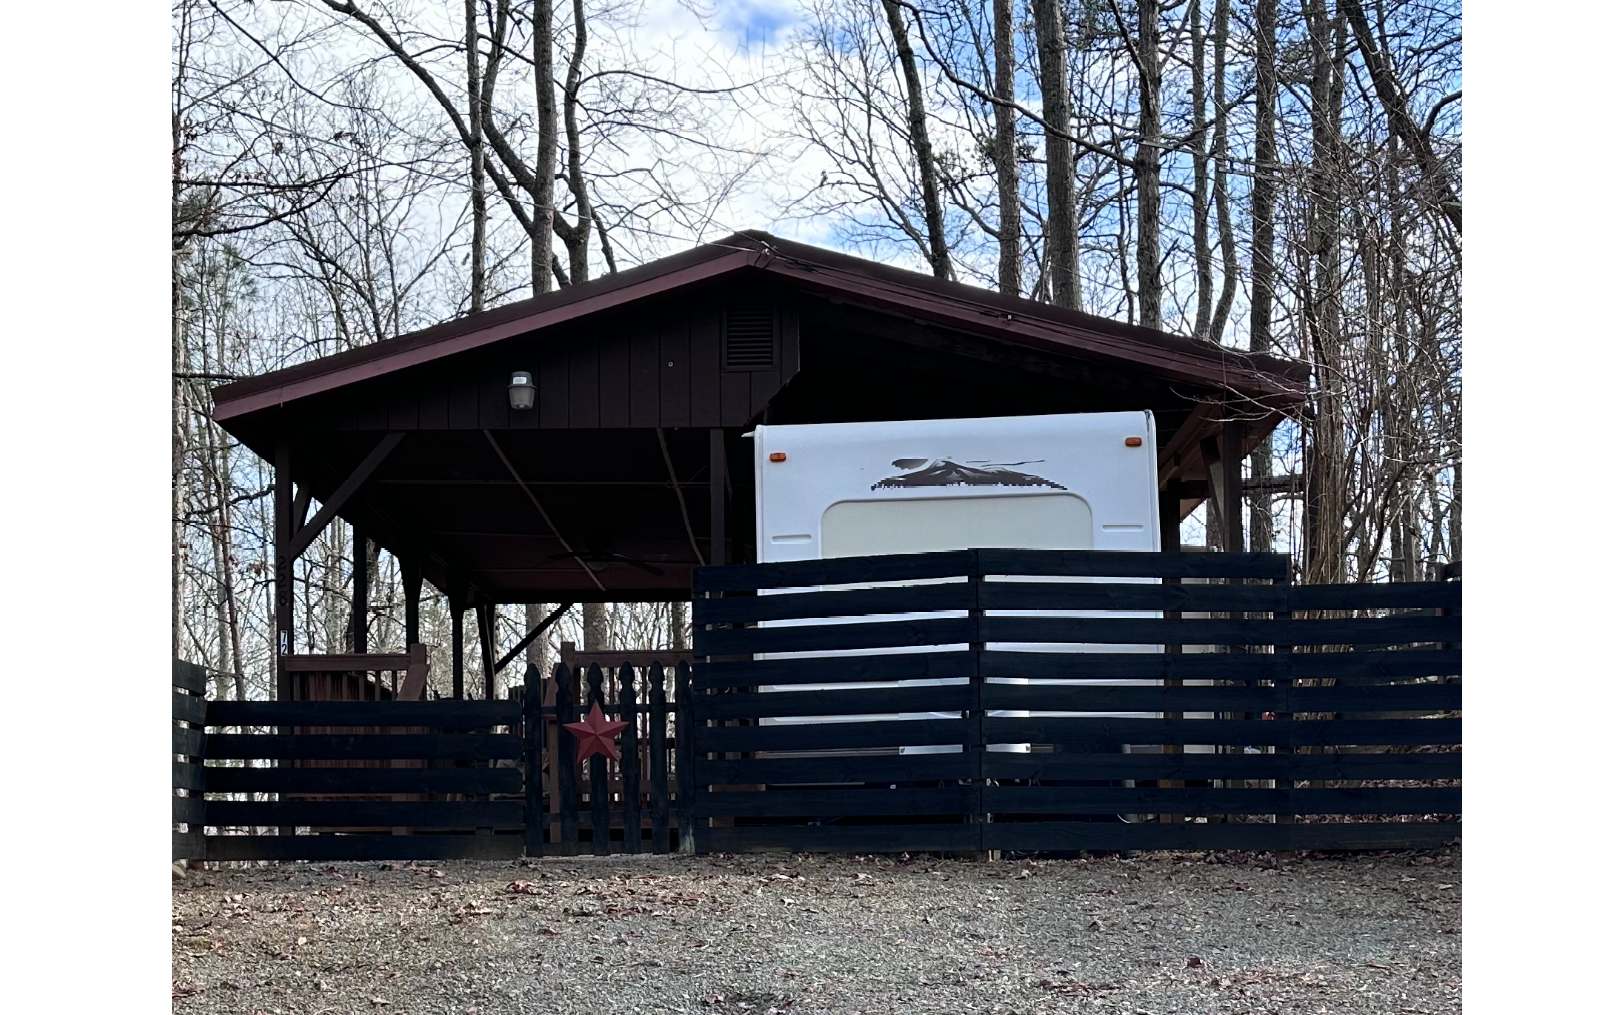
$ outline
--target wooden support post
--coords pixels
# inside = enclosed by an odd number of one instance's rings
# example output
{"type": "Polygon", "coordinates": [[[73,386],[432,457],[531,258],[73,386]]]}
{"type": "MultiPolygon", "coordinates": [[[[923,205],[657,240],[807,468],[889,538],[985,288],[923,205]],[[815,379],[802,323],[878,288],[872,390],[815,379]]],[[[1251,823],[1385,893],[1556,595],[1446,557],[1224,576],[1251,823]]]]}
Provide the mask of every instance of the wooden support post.
{"type": "MultiPolygon", "coordinates": [[[[293,679],[286,662],[293,649],[293,568],[297,552],[294,547],[292,455],[291,444],[284,438],[277,441],[274,453],[275,465],[273,508],[274,522],[274,579],[276,639],[276,701],[293,701],[293,679]]],[[[293,826],[279,826],[278,835],[290,836],[295,832],[293,826]]],[[[277,735],[287,736],[294,731],[291,726],[281,726],[277,728],[277,735]]],[[[278,761],[278,768],[287,763],[278,761]]]]}
{"type": "Polygon", "coordinates": [[[413,645],[420,644],[420,603],[423,578],[420,561],[413,557],[402,561],[402,573],[405,599],[404,614],[405,642],[408,652],[413,645]]]}
{"type": "Polygon", "coordinates": [[[495,700],[495,674],[494,639],[495,603],[479,603],[475,608],[479,639],[486,700],[495,700]]]}
{"type": "Polygon", "coordinates": [[[1223,520],[1223,548],[1225,552],[1244,552],[1244,522],[1242,488],[1242,458],[1241,445],[1243,424],[1236,419],[1223,422],[1219,440],[1219,466],[1221,482],[1216,492],[1222,499],[1221,515],[1223,520]]]}
{"type": "Polygon", "coordinates": [[[368,540],[364,531],[359,525],[352,525],[352,651],[357,654],[368,653],[370,570],[370,563],[368,551],[368,540]]]}
{"type": "Polygon", "coordinates": [[[465,653],[463,624],[466,607],[464,591],[454,587],[448,596],[451,619],[452,689],[453,699],[460,700],[465,699],[464,660],[465,653]]]}
{"type": "Polygon", "coordinates": [[[293,490],[291,445],[286,439],[277,440],[274,454],[275,468],[273,507],[274,517],[274,566],[276,681],[276,699],[285,701],[292,699],[291,676],[285,668],[285,659],[293,650],[293,568],[295,555],[292,548],[293,518],[293,490]]]}
{"type": "Polygon", "coordinates": [[[724,431],[720,428],[712,428],[710,432],[709,464],[710,506],[709,563],[714,565],[727,563],[726,538],[726,497],[727,473],[724,431]]]}

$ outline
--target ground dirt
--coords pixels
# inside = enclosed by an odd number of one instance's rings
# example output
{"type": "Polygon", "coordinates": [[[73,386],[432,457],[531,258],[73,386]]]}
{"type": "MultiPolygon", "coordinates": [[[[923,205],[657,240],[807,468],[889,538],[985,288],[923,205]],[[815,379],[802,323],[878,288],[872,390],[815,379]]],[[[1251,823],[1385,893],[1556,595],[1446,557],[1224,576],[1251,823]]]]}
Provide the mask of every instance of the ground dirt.
{"type": "Polygon", "coordinates": [[[1341,857],[1167,854],[1048,861],[799,856],[563,858],[506,863],[302,864],[188,871],[173,882],[173,1006],[178,1013],[637,1013],[1098,1012],[1121,1013],[1435,1013],[1460,1008],[1460,870],[1458,850],[1436,853],[1341,857]]]}

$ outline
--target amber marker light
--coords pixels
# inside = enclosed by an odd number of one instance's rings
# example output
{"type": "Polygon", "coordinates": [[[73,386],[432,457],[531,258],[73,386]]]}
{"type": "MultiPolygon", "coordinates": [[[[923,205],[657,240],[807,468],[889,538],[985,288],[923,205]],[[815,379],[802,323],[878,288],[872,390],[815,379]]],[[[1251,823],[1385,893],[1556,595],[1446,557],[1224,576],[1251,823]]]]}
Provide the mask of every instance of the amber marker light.
{"type": "Polygon", "coordinates": [[[1131,448],[1136,447],[1140,447],[1143,443],[1142,438],[1137,436],[1125,437],[1124,445],[1131,448]]]}
{"type": "Polygon", "coordinates": [[[783,462],[787,460],[787,453],[780,451],[770,452],[768,457],[770,462],[779,463],[783,462]]]}

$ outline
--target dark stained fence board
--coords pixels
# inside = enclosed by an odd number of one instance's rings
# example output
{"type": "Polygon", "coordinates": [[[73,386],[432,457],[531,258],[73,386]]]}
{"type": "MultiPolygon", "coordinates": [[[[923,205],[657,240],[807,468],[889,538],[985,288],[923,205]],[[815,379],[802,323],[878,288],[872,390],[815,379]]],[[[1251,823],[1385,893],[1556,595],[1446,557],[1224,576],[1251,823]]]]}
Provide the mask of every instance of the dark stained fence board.
{"type": "Polygon", "coordinates": [[[1461,709],[1462,689],[1460,684],[1411,684],[1375,687],[1226,687],[1194,686],[1164,687],[1021,685],[990,683],[984,689],[984,706],[989,709],[1094,712],[1343,712],[1433,711],[1461,709]]]}
{"type": "MultiPolygon", "coordinates": [[[[172,731],[172,742],[173,754],[191,757],[202,757],[204,752],[205,736],[200,730],[178,727],[174,727],[172,731]]],[[[211,747],[210,757],[216,756],[211,747]]]]}
{"type": "Polygon", "coordinates": [[[207,683],[207,672],[204,667],[176,659],[173,665],[173,686],[200,695],[206,693],[207,683]]]}
{"type": "MultiPolygon", "coordinates": [[[[623,851],[629,853],[641,852],[641,759],[639,749],[639,727],[633,718],[622,731],[620,745],[621,758],[618,764],[621,780],[623,851]]],[[[624,712],[629,712],[636,704],[636,672],[629,663],[623,665],[619,672],[620,697],[624,712]]]]}
{"type": "Polygon", "coordinates": [[[832,651],[956,644],[975,640],[975,625],[969,617],[796,626],[767,627],[695,631],[695,652],[712,655],[777,652],[832,651]]]}
{"type": "Polygon", "coordinates": [[[838,817],[912,815],[958,815],[974,804],[975,788],[966,785],[947,788],[802,789],[775,787],[759,791],[706,792],[699,794],[695,804],[698,816],[719,815],[741,817],[838,817]]]}
{"type": "MultiPolygon", "coordinates": [[[[608,855],[608,849],[610,816],[607,766],[609,760],[601,754],[595,754],[588,760],[589,792],[592,820],[592,846],[594,855],[608,855]]],[[[604,701],[602,668],[596,663],[588,668],[588,703],[601,707],[604,701]]]]}
{"type": "Polygon", "coordinates": [[[1331,780],[1460,779],[1462,771],[1460,752],[1387,753],[1259,754],[1069,753],[990,753],[986,760],[987,777],[995,779],[1096,780],[1155,779],[1275,779],[1331,780]]]}
{"type": "Polygon", "coordinates": [[[172,831],[172,860],[205,859],[205,848],[204,837],[200,831],[190,831],[186,832],[172,831]]]}
{"type": "Polygon", "coordinates": [[[510,859],[523,855],[523,834],[465,835],[413,835],[333,834],[326,835],[253,836],[249,835],[212,835],[204,838],[206,858],[210,860],[300,860],[344,861],[475,859],[510,859]]]}
{"type": "Polygon", "coordinates": [[[1460,609],[1462,604],[1462,587],[1458,584],[1442,582],[1411,582],[1407,583],[1389,583],[1306,585],[1289,586],[1289,606],[1293,611],[1323,610],[1402,609],[1460,609]]]}
{"type": "Polygon", "coordinates": [[[410,793],[515,794],[523,791],[522,772],[515,768],[434,768],[272,767],[208,766],[202,769],[204,789],[216,793],[410,793]]]}
{"type": "Polygon", "coordinates": [[[693,667],[692,680],[696,691],[765,685],[959,678],[967,677],[975,665],[974,657],[967,650],[827,658],[779,659],[699,662],[693,667]]]}
{"type": "Polygon", "coordinates": [[[436,734],[291,734],[285,735],[211,734],[208,739],[208,757],[212,759],[275,759],[294,760],[315,759],[340,760],[437,759],[476,761],[519,758],[521,750],[510,735],[436,734]]]}
{"type": "Polygon", "coordinates": [[[671,791],[669,773],[667,728],[668,714],[664,684],[665,679],[663,667],[656,663],[649,670],[651,708],[649,724],[649,749],[651,824],[652,850],[658,854],[668,853],[670,846],[670,797],[671,791]]]}
{"type": "Polygon", "coordinates": [[[200,725],[204,723],[206,704],[204,697],[180,691],[173,691],[172,714],[174,720],[200,725]]]}
{"type": "Polygon", "coordinates": [[[735,852],[781,850],[813,852],[961,852],[982,848],[979,826],[961,823],[943,824],[912,823],[907,824],[839,825],[787,825],[695,828],[696,852],[735,852]]]}
{"type": "Polygon", "coordinates": [[[1052,609],[1083,610],[1156,610],[1194,612],[1259,612],[1324,610],[1417,609],[1460,608],[1461,586],[1440,582],[1307,586],[1214,584],[1191,585],[987,581],[980,596],[983,608],[1001,610],[1052,609]]]}
{"type": "Polygon", "coordinates": [[[1405,649],[1281,655],[1244,653],[1091,653],[988,651],[982,657],[986,677],[1021,677],[1039,679],[1283,679],[1293,677],[1337,678],[1364,675],[1386,679],[1398,679],[1459,674],[1462,667],[1460,650],[1405,649]]]}
{"type": "Polygon", "coordinates": [[[1292,620],[1258,619],[1183,619],[1176,621],[1125,618],[1083,619],[1056,617],[989,617],[985,622],[985,641],[1021,643],[1192,644],[1316,645],[1329,644],[1394,644],[1449,641],[1460,639],[1461,625],[1459,616],[1418,615],[1362,619],[1292,620]]]}
{"type": "Polygon", "coordinates": [[[1271,850],[1431,848],[1448,844],[1461,837],[1461,824],[1441,822],[1279,823],[1151,823],[1038,821],[991,823],[986,826],[984,848],[1006,850],[1110,850],[1213,849],[1271,850]]]}
{"type": "Polygon", "coordinates": [[[701,728],[695,731],[695,750],[721,752],[841,749],[960,744],[964,741],[964,719],[921,719],[913,720],[812,723],[748,727],[701,728]]]}
{"type": "Polygon", "coordinates": [[[328,801],[251,801],[211,800],[206,803],[207,823],[211,826],[269,826],[463,828],[485,827],[518,828],[524,824],[524,804],[518,801],[383,801],[358,800],[328,801]]]}
{"type": "Polygon", "coordinates": [[[694,584],[696,594],[724,592],[756,591],[761,589],[952,578],[964,577],[974,558],[968,550],[929,553],[759,564],[710,566],[696,570],[694,584]]]}
{"type": "Polygon", "coordinates": [[[974,550],[978,557],[980,573],[991,576],[1031,576],[1197,578],[1221,579],[1234,578],[1271,579],[1289,577],[1290,560],[1288,555],[1263,553],[1206,553],[1061,550],[991,549],[974,550]]]}
{"type": "Polygon", "coordinates": [[[204,822],[204,806],[205,802],[202,797],[192,796],[172,796],[172,821],[177,824],[200,825],[204,822]]]}
{"type": "Polygon", "coordinates": [[[733,624],[775,620],[857,616],[875,614],[964,610],[972,607],[970,587],[966,582],[838,591],[820,591],[731,598],[701,598],[692,603],[694,624],[733,624]]]}
{"type": "Polygon", "coordinates": [[[975,767],[974,758],[964,753],[899,755],[820,755],[789,757],[763,757],[728,759],[700,759],[697,763],[697,778],[701,784],[832,784],[918,782],[966,779],[972,776],[975,767]]]}
{"type": "Polygon", "coordinates": [[[521,720],[519,701],[497,701],[320,701],[256,702],[213,701],[208,703],[207,722],[209,726],[404,726],[452,730],[516,724],[521,720]]]}
{"type": "Polygon", "coordinates": [[[988,812],[1010,814],[1113,815],[1151,812],[1173,814],[1274,814],[1284,811],[1300,814],[1368,815],[1377,814],[1410,815],[1460,812],[1461,790],[1452,788],[1221,789],[1031,786],[990,786],[983,793],[988,812]]]}
{"type": "Polygon", "coordinates": [[[903,687],[745,693],[721,696],[706,702],[706,716],[715,720],[769,717],[807,717],[918,712],[962,711],[970,706],[970,688],[964,684],[903,687]]]}
{"type": "Polygon", "coordinates": [[[204,769],[201,765],[192,763],[176,761],[172,763],[173,771],[172,786],[176,789],[182,789],[192,792],[202,792],[204,788],[204,769]]]}
{"type": "Polygon", "coordinates": [[[574,734],[566,727],[580,716],[575,705],[575,680],[573,670],[561,662],[555,666],[557,751],[553,762],[557,765],[557,791],[560,802],[559,825],[562,851],[568,856],[578,851],[579,820],[578,805],[579,797],[578,782],[579,764],[576,760],[577,747],[574,734]]]}
{"type": "Polygon", "coordinates": [[[1284,720],[1031,717],[1027,718],[987,717],[987,744],[1164,744],[1258,746],[1378,746],[1451,745],[1460,744],[1461,722],[1457,719],[1284,720]]]}

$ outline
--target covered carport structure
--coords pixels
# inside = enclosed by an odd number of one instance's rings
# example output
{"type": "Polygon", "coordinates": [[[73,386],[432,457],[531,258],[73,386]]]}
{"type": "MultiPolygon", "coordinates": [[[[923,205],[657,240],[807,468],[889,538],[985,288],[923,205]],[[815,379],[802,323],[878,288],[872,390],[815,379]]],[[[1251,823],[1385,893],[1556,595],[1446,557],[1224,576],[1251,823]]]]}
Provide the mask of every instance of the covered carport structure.
{"type": "MultiPolygon", "coordinates": [[[[696,565],[750,561],[753,549],[753,476],[745,434],[755,425],[1150,409],[1156,415],[1164,539],[1177,548],[1177,520],[1209,496],[1217,507],[1224,549],[1241,549],[1241,459],[1306,399],[1307,367],[1301,362],[1253,354],[994,293],[749,230],[624,272],[374,344],[224,385],[215,391],[215,420],[275,467],[275,591],[279,697],[288,696],[288,660],[294,656],[293,562],[335,516],[353,524],[359,551],[372,539],[399,559],[407,582],[407,645],[418,642],[417,607],[424,580],[450,598],[456,695],[463,695],[461,619],[472,608],[482,637],[486,695],[492,694],[499,656],[491,620],[499,603],[686,600],[696,565]]],[[[357,552],[357,598],[364,596],[366,554],[357,552]]],[[[365,653],[364,599],[354,646],[365,653]]]]}

